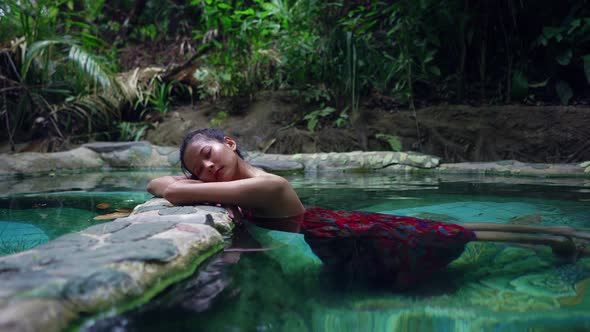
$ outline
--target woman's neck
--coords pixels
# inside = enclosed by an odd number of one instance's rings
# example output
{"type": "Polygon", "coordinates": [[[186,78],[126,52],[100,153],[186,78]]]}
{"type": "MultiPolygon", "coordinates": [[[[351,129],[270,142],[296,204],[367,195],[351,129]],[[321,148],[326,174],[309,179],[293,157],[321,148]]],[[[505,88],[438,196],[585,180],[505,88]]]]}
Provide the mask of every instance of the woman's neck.
{"type": "Polygon", "coordinates": [[[237,171],[235,180],[239,180],[243,179],[252,178],[257,176],[260,174],[261,170],[253,166],[249,163],[246,161],[242,159],[238,159],[237,171]]]}

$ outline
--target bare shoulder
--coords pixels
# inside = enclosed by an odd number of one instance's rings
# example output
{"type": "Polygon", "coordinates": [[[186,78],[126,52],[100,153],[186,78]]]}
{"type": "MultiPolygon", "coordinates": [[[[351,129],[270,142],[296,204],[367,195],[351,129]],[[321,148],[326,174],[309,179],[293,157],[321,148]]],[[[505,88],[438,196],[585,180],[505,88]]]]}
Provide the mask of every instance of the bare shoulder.
{"type": "Polygon", "coordinates": [[[289,184],[288,180],[278,175],[273,174],[265,172],[261,173],[262,174],[255,176],[258,178],[262,179],[263,181],[267,181],[280,184],[289,184]]]}
{"type": "Polygon", "coordinates": [[[272,217],[282,217],[298,215],[302,214],[305,210],[296,192],[287,179],[280,176],[268,173],[257,176],[257,178],[263,181],[268,190],[268,195],[265,199],[261,201],[262,205],[257,209],[259,216],[272,217]]]}

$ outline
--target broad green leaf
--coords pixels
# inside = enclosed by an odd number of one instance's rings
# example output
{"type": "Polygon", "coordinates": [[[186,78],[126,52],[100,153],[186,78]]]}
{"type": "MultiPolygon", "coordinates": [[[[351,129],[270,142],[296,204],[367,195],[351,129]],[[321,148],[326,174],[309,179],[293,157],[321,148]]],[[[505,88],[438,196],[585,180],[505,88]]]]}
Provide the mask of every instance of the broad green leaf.
{"type": "Polygon", "coordinates": [[[527,79],[524,74],[520,71],[515,71],[512,78],[511,95],[514,99],[521,100],[525,98],[528,95],[529,83],[527,79]]]}
{"type": "Polygon", "coordinates": [[[238,15],[244,15],[251,16],[255,15],[255,11],[251,8],[250,8],[246,10],[241,10],[235,11],[235,14],[238,15]]]}
{"type": "Polygon", "coordinates": [[[561,53],[556,56],[556,60],[560,65],[565,66],[569,64],[571,60],[573,55],[572,50],[568,48],[561,53]]]}
{"type": "Polygon", "coordinates": [[[533,44],[532,47],[533,47],[537,45],[547,46],[548,41],[547,40],[547,39],[544,35],[540,35],[533,44]]]}
{"type": "Polygon", "coordinates": [[[325,117],[331,114],[336,111],[336,109],[332,107],[327,107],[321,110],[320,110],[319,114],[321,117],[325,117]]]}
{"type": "Polygon", "coordinates": [[[557,42],[561,40],[561,36],[560,35],[563,29],[564,28],[558,27],[544,27],[543,30],[543,34],[547,39],[556,38],[557,42]]]}
{"type": "Polygon", "coordinates": [[[318,120],[317,117],[314,117],[310,119],[307,125],[308,130],[313,133],[317,124],[318,120]]]}
{"type": "Polygon", "coordinates": [[[429,69],[430,72],[436,76],[440,76],[441,74],[441,73],[440,69],[436,66],[430,66],[429,69]]]}
{"type": "Polygon", "coordinates": [[[573,93],[570,86],[567,82],[561,80],[556,83],[556,91],[563,105],[567,105],[572,97],[573,97],[573,93]]]}
{"type": "Polygon", "coordinates": [[[570,23],[570,27],[567,32],[569,34],[571,34],[573,30],[574,30],[581,25],[581,18],[580,20],[579,18],[574,20],[570,23]]]}
{"type": "Polygon", "coordinates": [[[401,142],[398,136],[379,133],[375,135],[376,138],[387,142],[390,146],[393,151],[401,151],[403,147],[401,142]]]}
{"type": "Polygon", "coordinates": [[[231,27],[232,21],[229,17],[225,17],[225,16],[221,18],[221,20],[222,24],[225,29],[230,29],[231,27]]]}

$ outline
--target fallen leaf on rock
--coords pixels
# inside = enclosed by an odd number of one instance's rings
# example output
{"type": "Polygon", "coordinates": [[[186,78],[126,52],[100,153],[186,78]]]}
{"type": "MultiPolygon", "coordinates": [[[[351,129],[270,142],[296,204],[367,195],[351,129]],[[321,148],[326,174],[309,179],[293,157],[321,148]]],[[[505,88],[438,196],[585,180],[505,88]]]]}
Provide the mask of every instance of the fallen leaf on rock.
{"type": "Polygon", "coordinates": [[[126,217],[131,213],[127,212],[115,212],[113,213],[102,215],[97,216],[92,219],[96,220],[112,220],[118,218],[126,217]]]}

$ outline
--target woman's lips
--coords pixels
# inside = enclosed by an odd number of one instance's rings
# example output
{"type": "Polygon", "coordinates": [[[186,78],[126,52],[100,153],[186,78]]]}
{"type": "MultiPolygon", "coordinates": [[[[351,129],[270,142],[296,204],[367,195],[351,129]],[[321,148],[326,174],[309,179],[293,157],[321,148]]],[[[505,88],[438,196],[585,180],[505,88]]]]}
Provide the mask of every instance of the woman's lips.
{"type": "Polygon", "coordinates": [[[222,169],[225,167],[221,167],[215,171],[214,176],[217,180],[218,180],[222,173],[222,169]]]}

